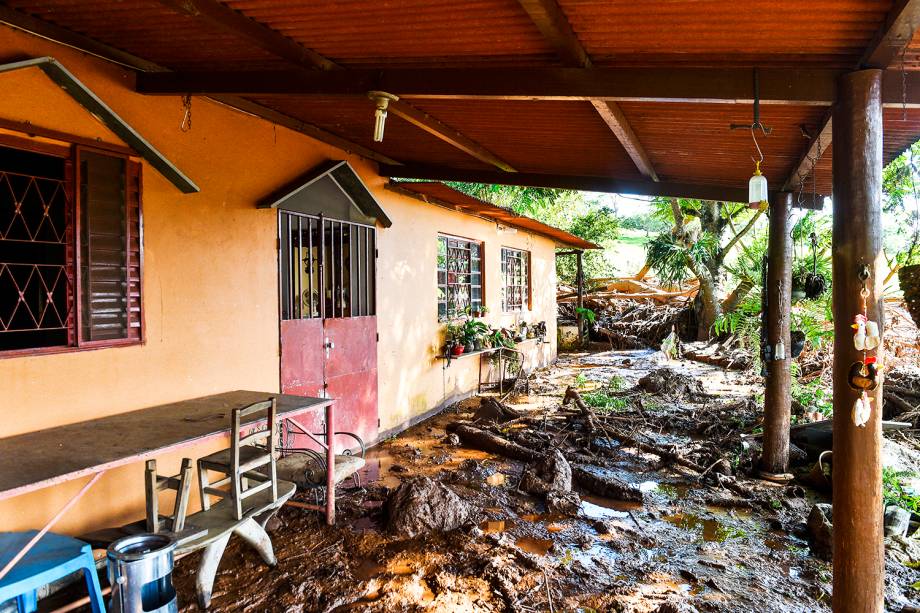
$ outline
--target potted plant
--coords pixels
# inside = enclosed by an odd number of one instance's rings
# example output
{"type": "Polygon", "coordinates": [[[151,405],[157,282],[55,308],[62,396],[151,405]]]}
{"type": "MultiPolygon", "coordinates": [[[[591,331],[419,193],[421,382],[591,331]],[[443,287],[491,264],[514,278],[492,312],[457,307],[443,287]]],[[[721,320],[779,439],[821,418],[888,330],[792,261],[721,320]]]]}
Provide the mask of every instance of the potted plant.
{"type": "Polygon", "coordinates": [[[463,329],[460,324],[452,323],[448,323],[446,327],[446,351],[450,354],[456,356],[463,355],[465,348],[463,341],[463,329]]]}
{"type": "Polygon", "coordinates": [[[470,314],[475,318],[479,318],[483,317],[487,314],[489,309],[485,306],[481,304],[475,306],[471,306],[469,309],[470,314]]]}
{"type": "Polygon", "coordinates": [[[469,352],[477,350],[477,343],[479,343],[479,349],[481,349],[481,343],[479,340],[482,335],[488,331],[488,328],[484,322],[474,319],[468,319],[461,326],[461,331],[462,341],[465,347],[465,351],[469,352]]]}

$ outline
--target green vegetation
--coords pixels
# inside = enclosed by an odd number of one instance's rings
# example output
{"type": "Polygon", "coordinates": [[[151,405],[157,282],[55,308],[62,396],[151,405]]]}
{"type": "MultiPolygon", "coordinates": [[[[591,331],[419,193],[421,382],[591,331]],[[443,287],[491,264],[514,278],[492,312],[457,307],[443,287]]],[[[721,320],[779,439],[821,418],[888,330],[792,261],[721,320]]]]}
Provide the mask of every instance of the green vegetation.
{"type": "Polygon", "coordinates": [[[625,380],[619,376],[614,376],[604,385],[596,390],[582,394],[582,397],[585,403],[599,413],[607,413],[625,410],[629,405],[628,399],[615,395],[618,392],[623,390],[625,386],[625,380]]]}
{"type": "MultiPolygon", "coordinates": [[[[606,248],[612,248],[619,233],[619,222],[614,211],[604,206],[584,192],[567,190],[452,182],[446,182],[450,187],[559,228],[606,248]]],[[[584,254],[584,272],[587,278],[611,276],[612,270],[603,250],[590,250],[584,254]]],[[[559,257],[557,261],[557,276],[562,283],[574,283],[576,268],[575,257],[559,257]]]]}
{"type": "Polygon", "coordinates": [[[912,479],[917,478],[917,474],[907,471],[898,471],[889,467],[885,467],[882,474],[883,480],[883,497],[886,505],[896,505],[914,513],[920,512],[920,497],[907,487],[907,482],[912,479]]]}

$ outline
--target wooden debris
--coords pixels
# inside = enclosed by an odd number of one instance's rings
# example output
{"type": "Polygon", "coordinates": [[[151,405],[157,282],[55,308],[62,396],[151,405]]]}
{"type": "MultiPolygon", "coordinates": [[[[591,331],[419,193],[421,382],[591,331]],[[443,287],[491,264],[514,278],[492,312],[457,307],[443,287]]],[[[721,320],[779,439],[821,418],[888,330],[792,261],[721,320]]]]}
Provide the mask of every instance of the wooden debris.
{"type": "Polygon", "coordinates": [[[617,500],[639,502],[643,502],[643,494],[637,485],[622,480],[610,474],[594,470],[589,466],[578,464],[572,464],[572,470],[573,478],[579,486],[596,495],[617,500]]]}

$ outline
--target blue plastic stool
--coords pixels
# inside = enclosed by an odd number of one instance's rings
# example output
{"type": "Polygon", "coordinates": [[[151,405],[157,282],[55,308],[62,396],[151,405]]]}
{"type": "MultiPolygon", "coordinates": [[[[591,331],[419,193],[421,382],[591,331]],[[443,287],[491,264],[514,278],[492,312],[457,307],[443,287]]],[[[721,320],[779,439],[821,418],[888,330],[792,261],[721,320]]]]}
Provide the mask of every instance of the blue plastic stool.
{"type": "MultiPolygon", "coordinates": [[[[19,613],[33,613],[37,607],[37,589],[82,569],[88,590],[93,613],[106,613],[92,550],[90,545],[76,539],[48,532],[36,544],[0,581],[0,603],[16,598],[19,613]]],[[[38,531],[23,532],[0,532],[0,568],[5,566],[38,531]]]]}

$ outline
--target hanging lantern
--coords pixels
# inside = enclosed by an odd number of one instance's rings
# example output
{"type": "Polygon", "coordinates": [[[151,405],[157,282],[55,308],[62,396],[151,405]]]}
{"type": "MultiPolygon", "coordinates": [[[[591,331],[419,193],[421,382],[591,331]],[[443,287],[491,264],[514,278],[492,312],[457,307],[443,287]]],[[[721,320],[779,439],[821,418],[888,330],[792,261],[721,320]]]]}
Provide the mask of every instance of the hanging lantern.
{"type": "Polygon", "coordinates": [[[749,181],[749,205],[753,208],[759,208],[768,206],[768,187],[766,177],[763,176],[760,169],[760,161],[755,161],[755,170],[753,175],[749,181]]]}
{"type": "Polygon", "coordinates": [[[375,112],[375,124],[373,138],[374,142],[382,142],[384,137],[385,123],[387,116],[387,110],[390,102],[399,100],[398,96],[382,91],[370,91],[367,96],[375,102],[376,107],[375,112]]]}

